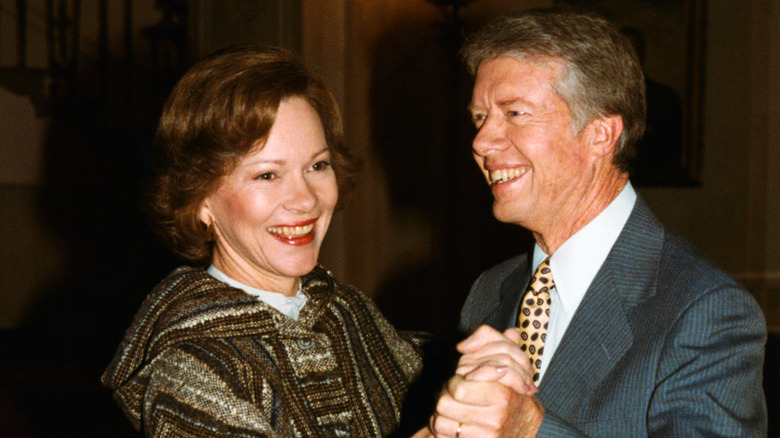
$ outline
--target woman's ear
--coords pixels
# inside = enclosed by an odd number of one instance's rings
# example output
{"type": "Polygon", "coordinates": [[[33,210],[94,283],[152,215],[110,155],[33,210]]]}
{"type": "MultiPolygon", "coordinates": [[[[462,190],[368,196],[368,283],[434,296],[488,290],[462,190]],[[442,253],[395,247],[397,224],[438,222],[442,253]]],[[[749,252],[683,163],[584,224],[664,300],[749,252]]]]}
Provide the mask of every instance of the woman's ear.
{"type": "Polygon", "coordinates": [[[201,222],[208,227],[212,226],[213,220],[211,213],[210,208],[208,204],[208,199],[204,199],[201,203],[199,208],[198,217],[201,222]]]}
{"type": "Polygon", "coordinates": [[[607,115],[596,119],[591,122],[593,131],[592,144],[594,152],[601,156],[612,156],[614,152],[623,130],[623,123],[621,115],[607,115]]]}

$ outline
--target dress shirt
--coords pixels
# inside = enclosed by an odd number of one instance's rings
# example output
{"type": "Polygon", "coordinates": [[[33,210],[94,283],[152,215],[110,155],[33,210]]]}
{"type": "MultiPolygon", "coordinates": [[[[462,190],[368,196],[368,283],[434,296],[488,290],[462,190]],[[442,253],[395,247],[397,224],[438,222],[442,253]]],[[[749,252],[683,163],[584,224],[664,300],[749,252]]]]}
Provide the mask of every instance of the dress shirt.
{"type": "MultiPolygon", "coordinates": [[[[543,379],[546,370],[573,316],[591,283],[601,267],[631,214],[637,195],[629,182],[615,199],[595,218],[561,245],[550,258],[550,265],[555,286],[550,292],[551,298],[550,315],[545,343],[539,382],[543,379]]],[[[532,272],[548,256],[537,244],[534,249],[532,272]]]]}
{"type": "Polygon", "coordinates": [[[289,297],[277,292],[266,291],[249,286],[231,278],[219,270],[211,264],[206,271],[214,278],[230,285],[256,297],[281,313],[297,321],[299,316],[300,311],[304,306],[307,300],[307,296],[299,289],[295,296],[289,297]]]}

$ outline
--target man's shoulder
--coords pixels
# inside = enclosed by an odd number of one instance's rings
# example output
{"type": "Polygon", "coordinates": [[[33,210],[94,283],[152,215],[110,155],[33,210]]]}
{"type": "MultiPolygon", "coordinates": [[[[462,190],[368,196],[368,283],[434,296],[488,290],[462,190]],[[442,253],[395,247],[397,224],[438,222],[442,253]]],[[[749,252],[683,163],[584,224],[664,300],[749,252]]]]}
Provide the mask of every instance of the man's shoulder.
{"type": "Polygon", "coordinates": [[[498,293],[502,284],[514,276],[518,276],[527,270],[529,262],[529,254],[524,253],[503,261],[484,271],[480,275],[473,284],[470,295],[480,295],[485,293],[493,295],[498,293]]]}
{"type": "Polygon", "coordinates": [[[658,276],[659,285],[669,288],[683,287],[687,286],[692,289],[703,290],[719,287],[730,287],[736,289],[744,289],[742,285],[700,250],[688,241],[667,229],[662,250],[658,276]]]}
{"type": "Polygon", "coordinates": [[[529,254],[525,253],[513,257],[503,261],[486,270],[480,275],[479,279],[489,279],[498,281],[502,281],[509,277],[514,272],[528,264],[529,254]]]}
{"type": "Polygon", "coordinates": [[[624,299],[628,302],[639,303],[653,297],[669,300],[684,308],[710,292],[719,289],[726,289],[736,297],[745,297],[750,294],[733,278],[715,263],[703,252],[687,240],[668,228],[654,215],[649,207],[640,196],[628,221],[605,263],[610,273],[610,280],[615,282],[623,292],[624,299]]]}

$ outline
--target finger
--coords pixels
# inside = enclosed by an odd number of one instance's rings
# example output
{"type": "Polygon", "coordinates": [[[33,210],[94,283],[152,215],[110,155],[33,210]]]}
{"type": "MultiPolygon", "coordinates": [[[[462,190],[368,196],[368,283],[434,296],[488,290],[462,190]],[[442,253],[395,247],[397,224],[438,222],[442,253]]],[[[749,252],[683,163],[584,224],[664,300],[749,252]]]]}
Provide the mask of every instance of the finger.
{"type": "Polygon", "coordinates": [[[480,381],[484,382],[493,381],[498,381],[507,374],[509,367],[504,365],[490,363],[486,363],[479,366],[473,370],[463,375],[466,380],[473,381],[480,381]]]}
{"type": "Polygon", "coordinates": [[[478,328],[473,334],[462,341],[457,346],[458,351],[465,354],[477,351],[485,347],[485,345],[496,342],[504,342],[508,341],[504,335],[490,326],[484,325],[478,328]]]}
{"type": "Polygon", "coordinates": [[[495,403],[495,399],[508,398],[513,390],[497,382],[474,381],[470,381],[460,376],[453,376],[445,385],[446,394],[450,396],[453,400],[464,405],[479,406],[488,406],[495,403]]]}
{"type": "Polygon", "coordinates": [[[437,404],[437,437],[439,432],[443,434],[451,433],[453,425],[452,421],[461,424],[461,436],[498,436],[496,433],[515,420],[516,415],[520,413],[522,401],[534,398],[519,394],[500,384],[479,382],[466,382],[453,377],[452,382],[445,387],[445,392],[440,398],[437,404]]]}
{"type": "Polygon", "coordinates": [[[489,344],[484,349],[477,352],[462,355],[458,362],[458,367],[470,367],[474,368],[479,365],[488,362],[500,363],[504,365],[508,365],[517,364],[519,368],[531,368],[531,363],[528,355],[513,344],[489,344]]]}
{"type": "Polygon", "coordinates": [[[510,328],[503,332],[503,335],[512,342],[519,345],[521,341],[521,331],[517,328],[510,328]]]}
{"type": "Polygon", "coordinates": [[[461,422],[437,412],[434,416],[430,426],[431,431],[437,438],[444,437],[455,437],[460,427],[462,432],[461,422]]]}
{"type": "Polygon", "coordinates": [[[506,368],[512,365],[513,361],[512,359],[506,356],[491,356],[479,361],[469,361],[469,363],[459,364],[456,369],[455,374],[465,377],[468,374],[482,367],[506,368]]]}
{"type": "Polygon", "coordinates": [[[497,382],[510,388],[520,394],[529,395],[535,394],[538,390],[533,381],[532,376],[524,372],[519,373],[511,367],[486,365],[482,365],[464,376],[468,381],[490,381],[497,382]]]}
{"type": "Polygon", "coordinates": [[[487,344],[493,342],[501,341],[506,339],[504,335],[491,327],[486,325],[482,325],[471,335],[459,343],[458,343],[456,347],[459,352],[463,354],[477,351],[483,348],[487,344]]]}
{"type": "MultiPolygon", "coordinates": [[[[519,363],[512,358],[506,355],[491,356],[477,361],[467,361],[460,364],[456,369],[455,374],[465,377],[475,372],[481,368],[491,367],[495,369],[499,372],[503,372],[504,369],[510,369],[517,374],[520,379],[532,383],[533,370],[528,359],[524,356],[519,363]]],[[[491,380],[491,377],[486,377],[479,380],[491,380]]],[[[480,375],[485,372],[491,373],[489,371],[479,371],[480,375]]],[[[477,380],[473,378],[468,378],[468,380],[477,380]]],[[[494,379],[496,380],[502,376],[498,376],[494,379]]]]}
{"type": "Polygon", "coordinates": [[[462,375],[473,370],[482,364],[487,362],[505,365],[514,367],[520,370],[525,370],[531,374],[531,364],[527,354],[520,350],[516,343],[505,342],[496,342],[485,345],[481,350],[476,352],[465,354],[459,358],[457,372],[462,375]]]}

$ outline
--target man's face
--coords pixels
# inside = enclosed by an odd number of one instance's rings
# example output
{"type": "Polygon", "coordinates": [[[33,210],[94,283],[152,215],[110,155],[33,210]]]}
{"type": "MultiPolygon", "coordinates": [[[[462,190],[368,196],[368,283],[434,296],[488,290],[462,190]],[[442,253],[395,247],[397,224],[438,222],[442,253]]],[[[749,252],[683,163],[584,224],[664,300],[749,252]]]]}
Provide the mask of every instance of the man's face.
{"type": "Polygon", "coordinates": [[[572,222],[570,216],[587,206],[577,205],[586,195],[595,178],[596,158],[584,138],[574,132],[571,112],[568,106],[553,90],[552,85],[564,72],[563,63],[557,59],[537,60],[519,60],[509,57],[500,57],[482,63],[478,70],[469,108],[478,131],[473,143],[473,155],[491,187],[494,198],[493,213],[498,220],[519,225],[539,233],[549,232],[555,225],[572,222]]]}

